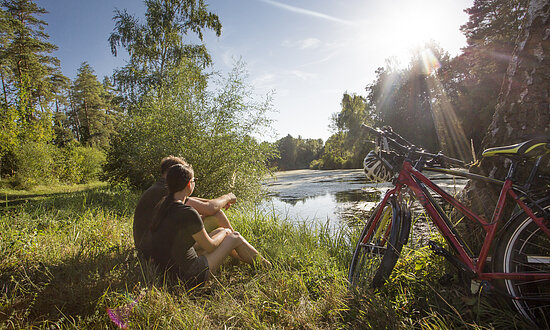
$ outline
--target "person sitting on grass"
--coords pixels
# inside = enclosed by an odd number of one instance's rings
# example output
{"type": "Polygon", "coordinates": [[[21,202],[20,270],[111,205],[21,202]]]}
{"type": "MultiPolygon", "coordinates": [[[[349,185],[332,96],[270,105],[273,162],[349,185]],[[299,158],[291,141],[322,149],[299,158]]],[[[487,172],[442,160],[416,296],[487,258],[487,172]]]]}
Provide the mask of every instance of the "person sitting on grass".
{"type": "Polygon", "coordinates": [[[177,164],[169,168],[166,175],[166,181],[168,188],[168,194],[156,208],[151,227],[152,237],[152,247],[151,254],[154,262],[166,270],[176,274],[189,287],[194,287],[202,284],[207,281],[211,274],[216,273],[226,257],[230,255],[232,251],[236,251],[240,260],[253,265],[255,261],[266,267],[271,265],[265,258],[261,257],[256,249],[251,245],[239,233],[228,228],[220,227],[208,234],[205,229],[199,213],[192,207],[186,204],[195,187],[195,179],[191,165],[177,164]],[[195,250],[194,245],[199,247],[205,252],[200,257],[195,250]]]}
{"type": "MultiPolygon", "coordinates": [[[[145,191],[141,196],[139,200],[134,213],[133,232],[135,246],[141,256],[147,259],[151,257],[151,235],[150,228],[153,216],[153,210],[163,197],[168,194],[168,189],[166,185],[166,174],[169,168],[176,164],[188,164],[181,158],[173,156],[169,156],[162,159],[160,164],[161,178],[145,191]]],[[[210,232],[215,228],[221,227],[233,230],[231,224],[222,209],[226,210],[236,202],[236,197],[233,193],[229,193],[211,200],[194,197],[189,198],[185,203],[194,208],[201,216],[208,232],[210,232]]]]}

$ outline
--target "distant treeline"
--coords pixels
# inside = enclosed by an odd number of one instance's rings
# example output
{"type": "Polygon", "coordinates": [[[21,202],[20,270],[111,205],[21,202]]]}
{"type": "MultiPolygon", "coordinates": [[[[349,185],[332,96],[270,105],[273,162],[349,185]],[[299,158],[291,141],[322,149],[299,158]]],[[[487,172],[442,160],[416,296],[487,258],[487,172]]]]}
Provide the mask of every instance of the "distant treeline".
{"type": "MultiPolygon", "coordinates": [[[[499,94],[527,6],[528,0],[478,0],[467,11],[470,20],[460,28],[467,40],[467,44],[458,56],[452,57],[432,41],[412,52],[411,62],[405,68],[393,59],[387,59],[385,67],[378,68],[375,80],[366,86],[366,96],[343,93],[340,112],[332,114],[330,129],[334,132],[322,147],[318,140],[285,137],[275,143],[281,158],[272,163],[283,169],[310,168],[330,169],[335,168],[358,168],[362,166],[362,160],[372,145],[365,141],[369,138],[359,129],[362,122],[378,127],[388,125],[408,140],[431,151],[442,151],[450,155],[466,160],[472,160],[472,148],[479,154],[484,135],[493,117],[499,94]]],[[[550,84],[549,80],[540,83],[550,84]]]]}

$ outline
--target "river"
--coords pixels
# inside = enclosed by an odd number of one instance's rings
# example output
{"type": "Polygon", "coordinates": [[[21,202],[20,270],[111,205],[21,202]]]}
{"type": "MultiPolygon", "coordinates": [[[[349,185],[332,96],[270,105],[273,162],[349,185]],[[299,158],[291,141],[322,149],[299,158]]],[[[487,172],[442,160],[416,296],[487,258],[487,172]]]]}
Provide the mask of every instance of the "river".
{"type": "MultiPolygon", "coordinates": [[[[324,224],[328,223],[331,228],[356,222],[365,218],[387,190],[393,186],[389,183],[367,183],[365,176],[362,169],[353,169],[351,170],[299,170],[276,172],[273,177],[267,180],[264,184],[269,192],[269,196],[262,204],[263,209],[276,214],[293,222],[304,222],[314,224],[324,224]]],[[[459,178],[454,179],[438,174],[431,176],[434,181],[449,193],[455,193],[464,187],[466,180],[459,178]]]]}

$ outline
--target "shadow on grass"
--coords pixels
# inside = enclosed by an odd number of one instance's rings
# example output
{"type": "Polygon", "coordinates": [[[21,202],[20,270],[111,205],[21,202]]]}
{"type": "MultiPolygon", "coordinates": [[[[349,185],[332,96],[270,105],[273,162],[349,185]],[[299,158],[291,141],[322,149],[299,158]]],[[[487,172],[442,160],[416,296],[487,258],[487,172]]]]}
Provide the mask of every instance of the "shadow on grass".
{"type": "MultiPolygon", "coordinates": [[[[56,193],[51,193],[29,194],[31,193],[23,194],[11,194],[9,195],[5,194],[0,201],[0,208],[9,208],[32,201],[40,201],[44,200],[48,198],[62,198],[69,195],[74,194],[74,192],[58,192],[56,193]]],[[[85,193],[90,190],[99,189],[97,188],[90,188],[89,190],[85,190],[80,192],[85,193]]]]}
{"type": "Polygon", "coordinates": [[[114,212],[118,214],[131,214],[138,200],[139,194],[124,188],[100,187],[74,192],[60,192],[48,194],[34,194],[6,195],[0,202],[0,212],[5,210],[24,209],[34,210],[38,209],[45,210],[68,210],[78,212],[82,212],[87,209],[95,207],[114,212]]]}
{"type": "Polygon", "coordinates": [[[134,254],[134,249],[115,249],[95,256],[78,255],[55,265],[51,265],[40,263],[29,266],[19,265],[9,269],[0,269],[0,287],[7,300],[3,302],[0,312],[0,320],[5,322],[9,320],[15,321],[24,318],[27,325],[63,319],[81,320],[97,318],[96,322],[105,321],[105,316],[97,311],[104,311],[109,302],[109,292],[125,293],[146,286],[154,281],[155,273],[147,262],[140,261],[134,254]]]}

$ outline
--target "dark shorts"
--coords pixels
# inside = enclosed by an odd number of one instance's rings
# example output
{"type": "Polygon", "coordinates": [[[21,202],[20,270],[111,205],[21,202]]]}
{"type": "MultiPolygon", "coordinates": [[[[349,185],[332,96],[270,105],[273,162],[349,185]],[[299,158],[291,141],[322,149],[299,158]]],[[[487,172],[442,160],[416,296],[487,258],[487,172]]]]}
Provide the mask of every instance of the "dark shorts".
{"type": "Polygon", "coordinates": [[[185,281],[185,285],[189,288],[191,288],[202,285],[208,278],[209,270],[207,258],[203,255],[196,258],[191,264],[188,268],[181,273],[181,279],[185,281]]]}

